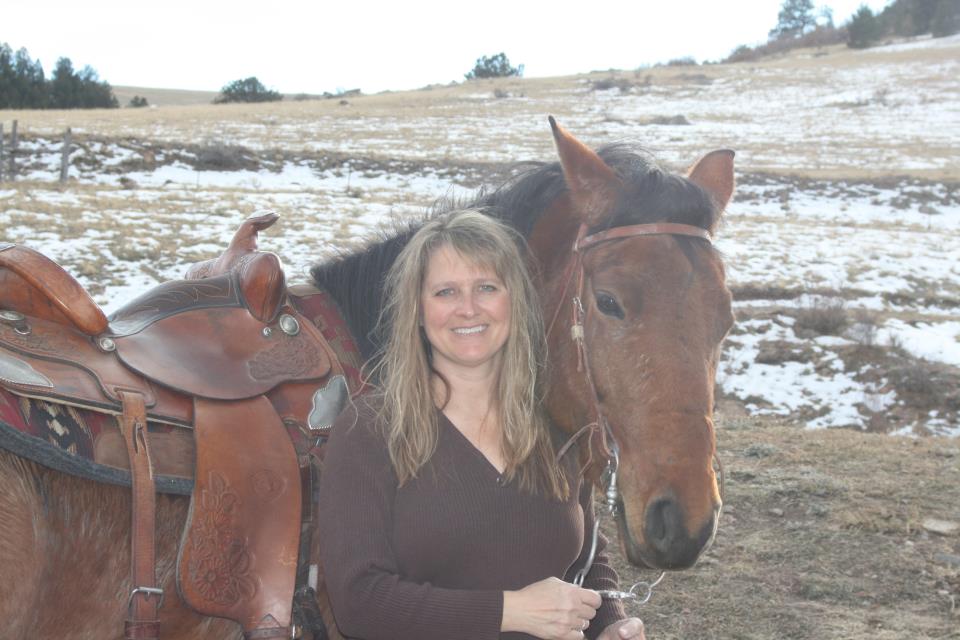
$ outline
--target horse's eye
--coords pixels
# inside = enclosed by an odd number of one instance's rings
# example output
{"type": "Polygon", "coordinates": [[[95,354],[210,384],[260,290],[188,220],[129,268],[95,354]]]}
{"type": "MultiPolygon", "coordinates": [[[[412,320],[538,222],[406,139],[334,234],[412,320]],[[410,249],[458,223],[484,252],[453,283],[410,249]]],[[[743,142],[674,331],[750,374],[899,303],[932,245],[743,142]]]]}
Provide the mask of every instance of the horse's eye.
{"type": "Polygon", "coordinates": [[[619,319],[624,319],[624,312],[614,297],[608,293],[601,291],[596,293],[596,303],[599,310],[606,315],[613,316],[619,319]]]}

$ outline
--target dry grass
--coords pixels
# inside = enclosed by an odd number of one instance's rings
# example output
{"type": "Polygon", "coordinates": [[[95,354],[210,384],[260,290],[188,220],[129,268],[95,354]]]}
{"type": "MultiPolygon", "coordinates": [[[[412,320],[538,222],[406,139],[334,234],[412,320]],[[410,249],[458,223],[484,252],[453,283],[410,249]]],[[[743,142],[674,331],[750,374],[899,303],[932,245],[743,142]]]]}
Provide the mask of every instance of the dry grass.
{"type": "MultiPolygon", "coordinates": [[[[797,425],[743,416],[735,405],[725,403],[718,413],[719,453],[727,471],[726,499],[716,543],[697,568],[683,574],[669,574],[648,605],[631,612],[645,619],[650,639],[841,639],[960,638],[960,568],[950,566],[943,556],[960,556],[960,538],[931,535],[921,525],[926,517],[960,521],[960,452],[955,441],[935,439],[913,440],[861,434],[844,430],[805,432],[797,425]]],[[[624,583],[651,578],[649,573],[619,565],[624,583]]]]}

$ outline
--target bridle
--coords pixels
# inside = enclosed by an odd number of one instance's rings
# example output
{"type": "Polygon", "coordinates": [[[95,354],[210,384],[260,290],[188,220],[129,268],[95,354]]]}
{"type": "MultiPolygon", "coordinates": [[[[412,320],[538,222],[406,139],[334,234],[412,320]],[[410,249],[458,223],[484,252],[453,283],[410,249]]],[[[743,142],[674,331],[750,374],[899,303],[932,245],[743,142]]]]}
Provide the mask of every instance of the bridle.
{"type": "Polygon", "coordinates": [[[709,232],[702,228],[686,224],[661,222],[638,224],[616,227],[589,235],[588,226],[581,223],[572,250],[575,258],[569,263],[557,307],[547,328],[546,335],[550,336],[561,312],[566,294],[575,276],[577,281],[576,289],[571,299],[572,304],[571,337],[577,345],[578,360],[577,371],[584,373],[591,399],[594,406],[595,421],[586,425],[576,432],[558,452],[558,460],[587,431],[600,435],[601,451],[606,456],[608,469],[613,464],[612,474],[615,479],[618,457],[612,432],[603,414],[593,377],[589,351],[584,332],[585,312],[582,300],[585,283],[584,257],[587,250],[607,242],[628,238],[643,236],[666,235],[695,237],[712,242],[709,232]]]}
{"type": "MultiPolygon", "coordinates": [[[[584,326],[586,315],[582,301],[585,284],[584,256],[587,250],[610,241],[642,236],[668,235],[693,237],[713,242],[707,230],[691,225],[676,223],[661,222],[622,226],[591,234],[586,224],[581,224],[572,248],[574,259],[570,261],[557,307],[547,328],[546,336],[551,334],[560,314],[572,281],[576,278],[576,288],[571,299],[572,306],[571,337],[577,345],[577,370],[584,375],[594,409],[595,420],[576,431],[557,452],[558,461],[584,434],[589,433],[589,459],[583,470],[589,469],[593,454],[592,441],[594,436],[599,436],[600,449],[606,460],[602,481],[604,488],[604,505],[607,513],[618,519],[623,518],[622,501],[617,482],[619,463],[619,448],[609,424],[603,414],[593,377],[589,350],[585,337],[584,326]]],[[[666,573],[662,572],[653,582],[636,582],[628,591],[600,591],[601,596],[612,599],[637,599],[638,605],[650,600],[653,589],[663,578],[666,573]],[[637,593],[642,584],[646,589],[645,596],[637,593]]],[[[575,575],[573,582],[581,587],[592,566],[598,543],[600,523],[600,515],[595,515],[590,551],[584,565],[575,575]]],[[[721,496],[723,493],[723,472],[720,466],[721,496]]]]}

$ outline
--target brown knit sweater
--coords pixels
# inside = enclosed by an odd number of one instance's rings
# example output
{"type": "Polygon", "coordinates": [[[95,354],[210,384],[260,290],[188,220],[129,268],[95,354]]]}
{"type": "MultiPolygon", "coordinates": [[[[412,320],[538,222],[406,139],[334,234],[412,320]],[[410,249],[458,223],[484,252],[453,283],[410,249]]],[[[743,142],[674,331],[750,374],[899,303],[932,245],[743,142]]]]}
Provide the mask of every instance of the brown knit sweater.
{"type": "MultiPolygon", "coordinates": [[[[440,412],[437,451],[416,477],[399,489],[382,433],[377,429],[375,400],[360,400],[339,417],[326,448],[320,491],[320,539],[325,578],[338,627],[345,636],[373,640],[481,640],[531,637],[517,633],[500,634],[504,590],[515,590],[551,576],[570,580],[587,558],[592,527],[592,491],[574,474],[569,474],[572,499],[562,502],[521,492],[516,482],[504,483],[498,471],[440,412]]],[[[601,539],[593,566],[584,586],[593,589],[616,589],[618,580],[603,551],[606,541],[601,539]]],[[[605,601],[585,635],[593,639],[610,623],[625,616],[619,603],[605,601]]]]}

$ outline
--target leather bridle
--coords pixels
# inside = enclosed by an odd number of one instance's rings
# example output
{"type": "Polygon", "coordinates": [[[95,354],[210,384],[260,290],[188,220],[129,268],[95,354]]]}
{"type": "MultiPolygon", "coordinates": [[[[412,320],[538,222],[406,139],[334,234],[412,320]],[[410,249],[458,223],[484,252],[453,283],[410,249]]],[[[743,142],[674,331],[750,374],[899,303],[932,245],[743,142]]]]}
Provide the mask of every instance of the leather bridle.
{"type": "MultiPolygon", "coordinates": [[[[665,235],[695,237],[712,242],[710,233],[702,228],[686,224],[661,222],[622,226],[591,234],[586,224],[581,224],[572,248],[574,259],[569,263],[556,309],[547,328],[546,336],[551,334],[565,303],[566,294],[574,277],[577,282],[572,299],[571,337],[577,345],[578,361],[576,369],[584,374],[594,409],[595,420],[576,431],[557,452],[558,461],[584,434],[589,433],[589,457],[583,471],[592,463],[593,449],[592,444],[593,436],[599,436],[600,449],[606,460],[602,481],[605,486],[605,505],[610,515],[622,518],[622,502],[617,483],[617,475],[619,464],[619,449],[610,426],[603,414],[592,373],[589,348],[585,339],[584,325],[586,316],[582,301],[586,279],[584,261],[586,251],[603,243],[623,239],[644,236],[665,235]]],[[[595,516],[590,550],[584,565],[575,575],[573,582],[581,587],[592,566],[599,537],[600,516],[595,516]]],[[[662,580],[664,572],[651,583],[638,582],[627,591],[600,592],[602,596],[616,599],[637,598],[639,585],[646,585],[647,590],[641,604],[649,599],[653,588],[662,580]]],[[[721,466],[721,488],[723,483],[721,466]]]]}
{"type": "Polygon", "coordinates": [[[571,337],[577,345],[578,361],[576,369],[584,374],[594,409],[596,420],[586,425],[576,432],[558,452],[558,460],[587,430],[599,435],[602,452],[607,459],[609,468],[614,460],[616,444],[609,426],[603,415],[590,364],[590,355],[584,332],[585,313],[582,301],[585,284],[585,273],[584,258],[587,250],[607,242],[641,236],[668,235],[693,237],[712,242],[710,233],[702,228],[686,224],[661,222],[622,226],[591,234],[586,224],[581,224],[572,248],[574,259],[569,262],[558,304],[545,333],[549,338],[564,306],[564,299],[572,281],[576,277],[576,289],[571,299],[572,306],[571,337]]]}

